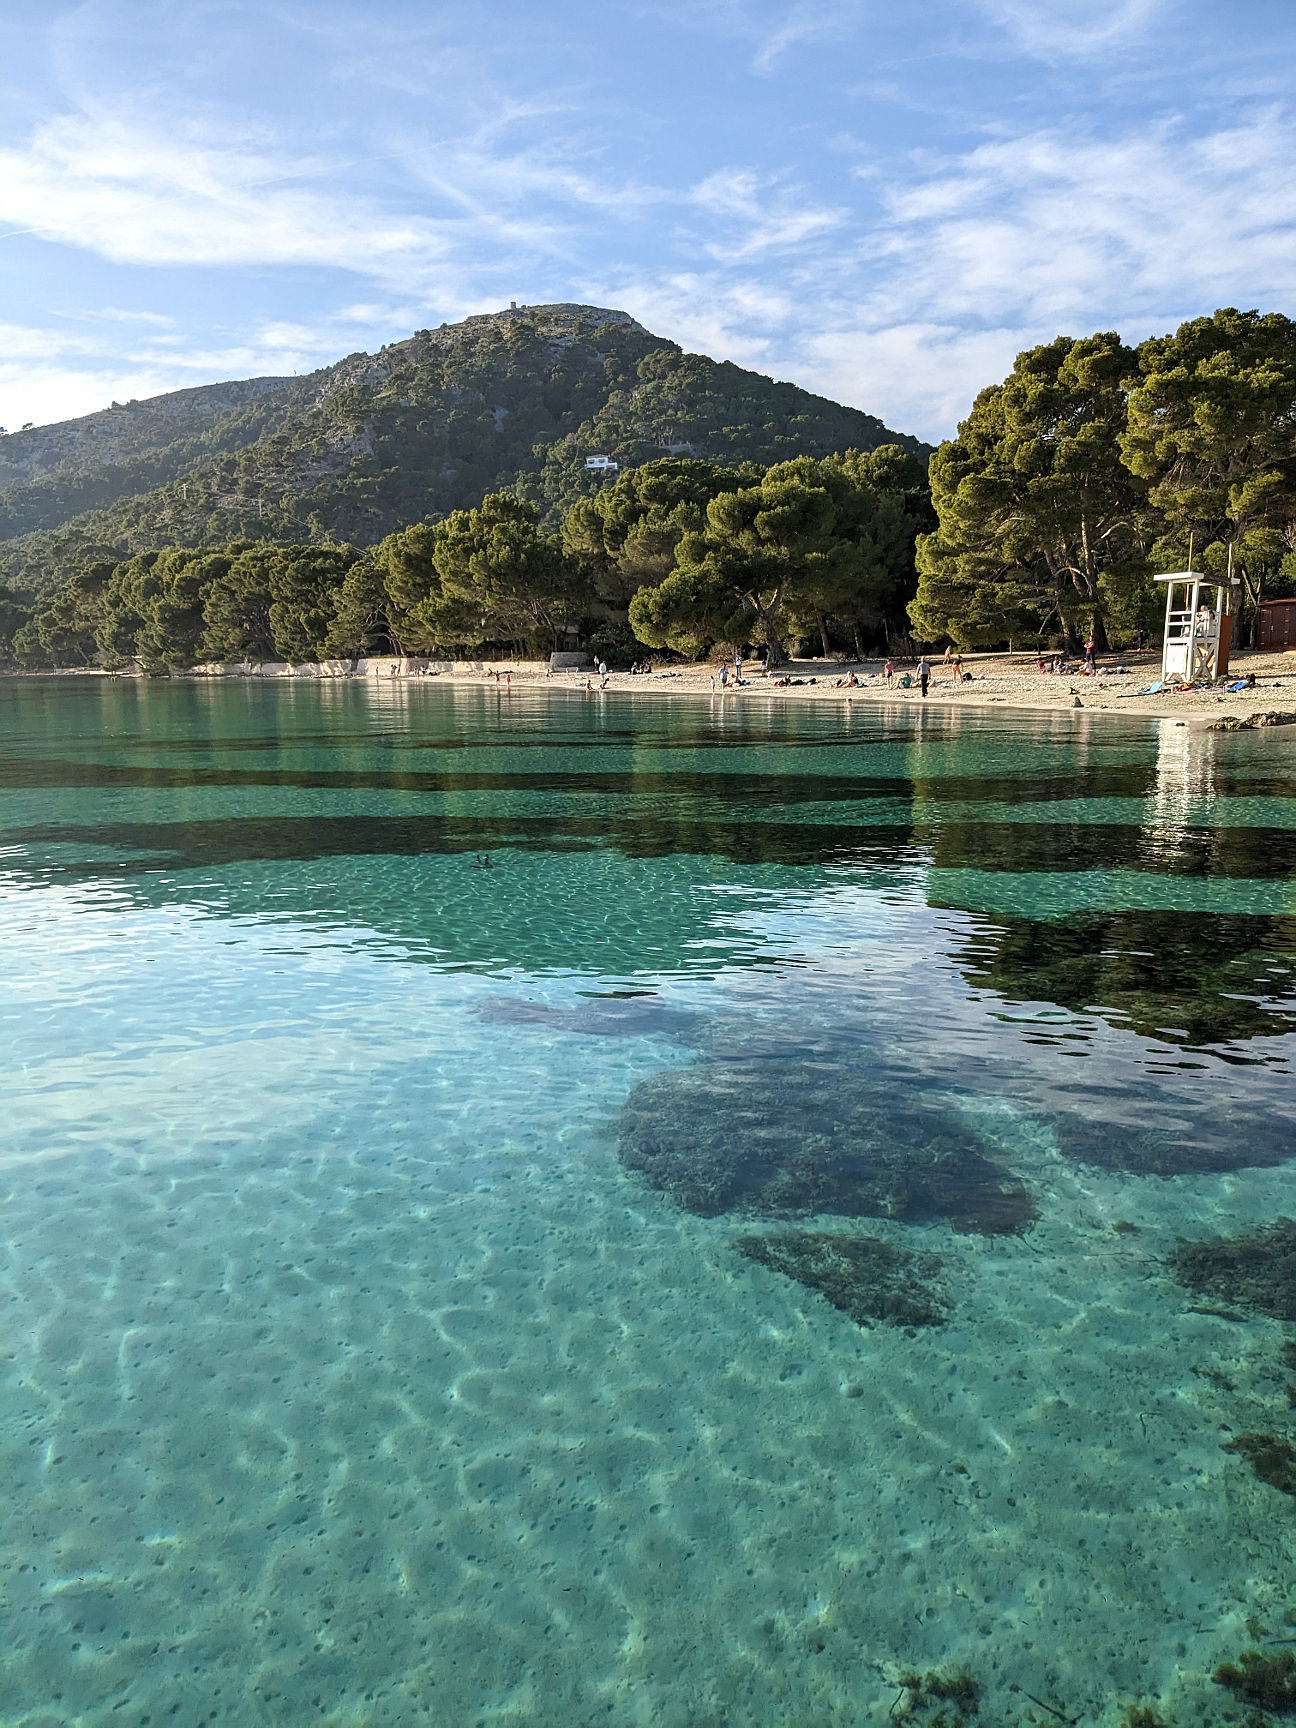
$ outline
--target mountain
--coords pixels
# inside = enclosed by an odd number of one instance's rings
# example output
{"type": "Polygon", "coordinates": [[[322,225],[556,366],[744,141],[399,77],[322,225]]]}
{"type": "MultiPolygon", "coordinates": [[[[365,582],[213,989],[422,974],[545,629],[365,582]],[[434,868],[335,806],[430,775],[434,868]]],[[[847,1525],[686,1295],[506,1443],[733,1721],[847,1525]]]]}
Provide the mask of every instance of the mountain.
{"type": "Polygon", "coordinates": [[[99,550],[120,556],[167,545],[223,544],[239,539],[370,544],[408,523],[477,503],[488,491],[513,489],[543,505],[552,518],[602,480],[584,469],[587,456],[606,453],[625,467],[671,453],[766,465],[788,457],[894,443],[921,452],[919,440],[889,431],[878,418],[737,366],[683,351],[622,312],[579,305],[548,305],[474,316],[301,377],[268,377],[195,388],[0,437],[0,562],[15,589],[41,593],[56,583],[69,564],[99,550]]]}

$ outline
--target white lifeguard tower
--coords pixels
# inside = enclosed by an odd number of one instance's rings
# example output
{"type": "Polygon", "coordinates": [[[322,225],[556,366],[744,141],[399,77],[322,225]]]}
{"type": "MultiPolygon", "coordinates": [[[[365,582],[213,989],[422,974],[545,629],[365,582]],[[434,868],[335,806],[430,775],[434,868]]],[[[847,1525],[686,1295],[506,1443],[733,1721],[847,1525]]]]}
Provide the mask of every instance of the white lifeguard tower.
{"type": "Polygon", "coordinates": [[[1187,684],[1210,680],[1227,672],[1231,639],[1231,596],[1236,583],[1230,579],[1219,580],[1197,571],[1158,574],[1153,580],[1166,584],[1167,595],[1163,645],[1162,682],[1174,680],[1187,684]],[[1213,590],[1213,603],[1202,594],[1213,590]]]}

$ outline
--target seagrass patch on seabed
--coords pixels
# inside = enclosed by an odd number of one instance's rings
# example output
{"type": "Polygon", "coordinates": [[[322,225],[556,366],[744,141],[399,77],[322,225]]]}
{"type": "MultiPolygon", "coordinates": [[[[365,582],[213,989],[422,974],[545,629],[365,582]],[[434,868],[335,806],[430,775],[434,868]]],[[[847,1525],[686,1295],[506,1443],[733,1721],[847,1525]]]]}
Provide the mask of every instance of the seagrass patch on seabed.
{"type": "Polygon", "coordinates": [[[653,1076],[633,1088],[622,1111],[618,1151],[621,1161],[686,1210],[707,1217],[731,1211],[780,1219],[829,1214],[882,1217],[916,1225],[945,1219],[958,1231],[991,1235],[1022,1231],[1036,1216],[1036,1203],[1024,1184],[990,1155],[976,1128],[941,1097],[925,1094],[913,1076],[873,1069],[859,1074],[838,1060],[775,1063],[759,1059],[712,1062],[653,1076]]]}
{"type": "Polygon", "coordinates": [[[815,1291],[863,1328],[876,1323],[903,1328],[942,1325],[947,1317],[947,1303],[938,1283],[942,1262],[937,1255],[906,1252],[876,1238],[839,1233],[791,1230],[762,1236],[746,1234],[733,1244],[746,1257],[815,1291]]]}

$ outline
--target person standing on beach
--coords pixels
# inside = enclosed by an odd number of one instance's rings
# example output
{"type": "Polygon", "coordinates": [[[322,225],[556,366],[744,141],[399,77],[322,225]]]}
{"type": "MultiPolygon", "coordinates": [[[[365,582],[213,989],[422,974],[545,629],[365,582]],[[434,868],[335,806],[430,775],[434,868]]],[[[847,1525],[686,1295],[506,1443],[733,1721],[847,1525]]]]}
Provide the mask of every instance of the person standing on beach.
{"type": "Polygon", "coordinates": [[[924,654],[919,664],[918,675],[922,697],[926,700],[931,674],[931,668],[924,654]]]}
{"type": "Polygon", "coordinates": [[[895,672],[893,661],[889,656],[885,663],[884,672],[886,687],[890,688],[894,686],[895,672]]]}

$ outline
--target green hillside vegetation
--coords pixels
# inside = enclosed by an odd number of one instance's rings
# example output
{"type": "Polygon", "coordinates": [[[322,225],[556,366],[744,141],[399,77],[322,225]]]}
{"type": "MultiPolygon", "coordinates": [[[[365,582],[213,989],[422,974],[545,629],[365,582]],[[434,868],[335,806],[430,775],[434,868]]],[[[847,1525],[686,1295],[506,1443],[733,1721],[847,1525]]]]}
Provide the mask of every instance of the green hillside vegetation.
{"type": "Polygon", "coordinates": [[[0,438],[0,568],[12,590],[40,597],[80,568],[170,546],[213,547],[252,541],[370,546],[409,524],[479,505],[488,493],[507,490],[539,506],[548,526],[556,528],[566,507],[602,484],[583,464],[591,453],[606,453],[628,467],[671,454],[764,467],[786,458],[894,443],[919,452],[919,442],[890,432],[874,417],[733,365],[685,353],[618,311],[552,305],[471,318],[301,378],[259,380],[189,392],[0,438]]]}
{"type": "Polygon", "coordinates": [[[898,618],[912,590],[913,538],[923,525],[922,461],[894,444],[872,453],[735,468],[679,457],[647,463],[569,509],[559,533],[546,529],[539,505],[512,492],[490,493],[478,507],[402,528],[372,547],[242,541],[219,548],[170,548],[84,564],[24,621],[11,621],[11,652],[23,665],[123,667],[136,662],[151,673],[182,671],[204,661],[303,662],[389,653],[452,656],[489,650],[543,656],[577,638],[622,662],[638,656],[642,643],[694,654],[724,643],[761,643],[778,665],[792,642],[812,631],[818,641],[861,645],[861,631],[877,639],[898,618]]]}
{"type": "Polygon", "coordinates": [[[0,436],[0,541],[61,527],[73,519],[104,508],[130,495],[151,491],[184,474],[205,459],[236,452],[274,429],[291,409],[308,400],[310,379],[261,378],[179,391],[147,401],[118,404],[79,419],[0,436]]]}

